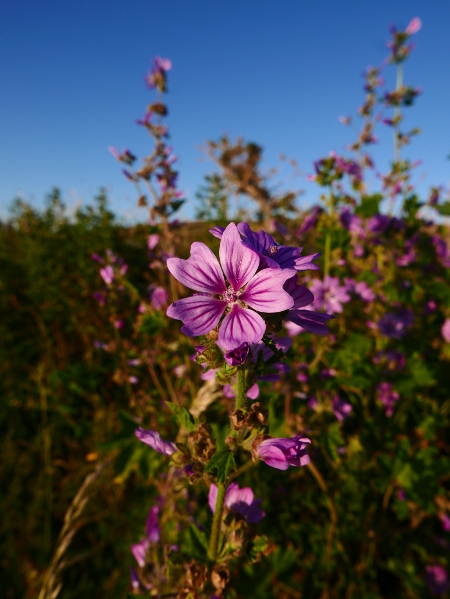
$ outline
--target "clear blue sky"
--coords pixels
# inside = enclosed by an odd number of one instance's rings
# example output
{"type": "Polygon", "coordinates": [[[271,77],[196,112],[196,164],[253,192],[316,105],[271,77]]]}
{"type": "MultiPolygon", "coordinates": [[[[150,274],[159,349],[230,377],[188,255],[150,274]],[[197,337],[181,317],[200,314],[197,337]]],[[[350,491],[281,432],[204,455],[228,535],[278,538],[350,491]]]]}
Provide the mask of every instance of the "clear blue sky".
{"type": "MultiPolygon", "coordinates": [[[[312,161],[334,149],[338,151],[353,139],[352,134],[336,120],[339,115],[354,113],[363,99],[361,73],[368,64],[379,64],[385,56],[389,24],[405,27],[412,17],[420,16],[424,28],[414,37],[418,47],[406,65],[405,81],[424,89],[408,124],[421,126],[422,135],[413,142],[409,155],[425,160],[417,172],[420,188],[450,181],[450,121],[450,4],[447,0],[393,1],[377,0],[175,0],[116,2],[101,0],[18,0],[0,3],[0,214],[4,214],[13,197],[20,193],[38,207],[52,186],[59,186],[72,206],[80,198],[87,203],[101,185],[108,188],[113,209],[126,218],[136,214],[134,188],[122,176],[119,165],[108,152],[107,146],[128,147],[140,156],[151,148],[146,132],[134,124],[154,97],[142,80],[156,54],[174,61],[169,76],[169,124],[179,164],[181,187],[192,200],[204,174],[212,169],[199,150],[205,140],[217,138],[224,132],[260,143],[264,147],[267,167],[276,164],[280,153],[296,159],[304,173],[312,172],[312,161]]],[[[297,181],[306,191],[303,202],[310,203],[317,195],[316,189],[306,182],[297,181]]],[[[392,150],[390,143],[377,149],[380,161],[390,158],[392,150]]]]}

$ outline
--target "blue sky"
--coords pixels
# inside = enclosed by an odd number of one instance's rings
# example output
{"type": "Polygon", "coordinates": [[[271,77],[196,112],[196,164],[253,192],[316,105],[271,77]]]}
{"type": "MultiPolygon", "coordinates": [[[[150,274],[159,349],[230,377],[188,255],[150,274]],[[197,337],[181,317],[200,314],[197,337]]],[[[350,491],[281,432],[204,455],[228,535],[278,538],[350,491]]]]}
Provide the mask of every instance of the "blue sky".
{"type": "MultiPolygon", "coordinates": [[[[424,90],[406,123],[422,128],[422,135],[414,141],[407,154],[425,161],[416,171],[420,191],[432,184],[450,183],[450,102],[450,2],[446,0],[423,1],[307,0],[134,0],[130,2],[107,2],[103,0],[18,0],[0,5],[0,73],[1,77],[0,126],[0,214],[4,216],[13,197],[20,194],[36,206],[42,206],[46,192],[58,185],[71,208],[78,202],[89,202],[100,186],[108,187],[112,207],[123,219],[137,217],[134,188],[126,181],[106,147],[129,148],[139,156],[151,151],[150,139],[135,123],[155,96],[147,90],[143,78],[156,54],[172,59],[173,67],[169,74],[170,139],[179,158],[180,186],[192,200],[204,174],[214,169],[199,150],[207,139],[215,139],[224,133],[260,143],[265,149],[265,166],[277,165],[280,152],[296,160],[305,174],[312,171],[312,161],[334,150],[339,151],[354,138],[350,130],[338,123],[337,116],[355,113],[363,98],[361,73],[368,64],[379,65],[385,56],[389,24],[405,27],[412,17],[420,16],[424,27],[415,37],[417,47],[405,69],[405,81],[424,90]]],[[[374,152],[381,166],[393,155],[390,136],[374,152]]],[[[295,184],[306,191],[301,201],[307,206],[318,197],[317,188],[299,179],[295,184]]],[[[191,217],[193,208],[185,209],[184,216],[191,217]]]]}

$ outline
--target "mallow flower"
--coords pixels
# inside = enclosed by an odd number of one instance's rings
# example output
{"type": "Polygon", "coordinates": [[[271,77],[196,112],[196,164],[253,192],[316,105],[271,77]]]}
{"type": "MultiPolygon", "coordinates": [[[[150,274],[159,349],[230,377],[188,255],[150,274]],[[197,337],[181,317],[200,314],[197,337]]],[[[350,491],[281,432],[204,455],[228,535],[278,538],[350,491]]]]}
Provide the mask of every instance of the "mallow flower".
{"type": "Polygon", "coordinates": [[[178,451],[176,445],[169,441],[163,440],[158,432],[150,430],[145,430],[139,427],[135,430],[135,434],[138,438],[140,440],[158,452],[164,455],[169,456],[178,451]]]}
{"type": "Polygon", "coordinates": [[[270,268],[257,272],[260,261],[259,254],[242,244],[236,224],[230,223],[224,231],[221,240],[219,253],[220,264],[212,251],[202,242],[194,242],[191,246],[191,254],[188,260],[173,258],[167,259],[167,266],[172,275],[185,286],[198,292],[200,294],[179,300],[170,305],[166,312],[168,316],[183,322],[182,332],[190,336],[203,335],[213,330],[219,323],[218,343],[226,351],[233,350],[245,343],[256,343],[261,341],[266,329],[266,324],[260,313],[273,313],[282,312],[292,307],[294,300],[283,288],[285,281],[295,275],[295,270],[276,268],[270,268]]]}
{"type": "Polygon", "coordinates": [[[333,277],[326,275],[323,282],[319,279],[314,279],[311,284],[311,289],[314,296],[314,307],[318,309],[326,308],[324,309],[331,314],[336,313],[341,313],[343,310],[342,304],[347,302],[351,299],[347,292],[346,286],[341,286],[338,277],[333,277]]]}
{"type": "Polygon", "coordinates": [[[285,318],[286,321],[293,323],[314,334],[325,335],[329,332],[324,323],[333,317],[329,314],[319,313],[308,308],[314,301],[314,296],[312,292],[297,283],[297,275],[287,281],[284,285],[284,289],[290,294],[294,301],[293,305],[289,310],[285,318]]]}
{"type": "Polygon", "coordinates": [[[290,438],[269,438],[264,440],[255,447],[255,456],[263,460],[267,465],[280,470],[286,470],[291,466],[304,466],[310,462],[310,458],[306,451],[307,445],[311,443],[310,439],[301,435],[290,438]]]}
{"type": "Polygon", "coordinates": [[[159,518],[159,514],[162,504],[162,498],[159,498],[158,503],[150,508],[146,523],[145,532],[145,537],[141,539],[138,543],[131,545],[131,551],[137,562],[140,567],[143,568],[146,562],[146,553],[150,543],[157,543],[160,539],[159,518]]]}
{"type": "MultiPolygon", "coordinates": [[[[241,514],[250,523],[258,523],[265,515],[260,506],[262,499],[254,499],[254,493],[250,487],[244,487],[240,489],[238,484],[234,482],[228,486],[225,495],[225,500],[224,505],[232,511],[241,514]]],[[[208,498],[208,502],[211,510],[214,514],[216,507],[218,490],[216,484],[211,484],[208,498]]]]}
{"type": "MultiPolygon", "coordinates": [[[[320,256],[320,253],[305,256],[301,256],[302,248],[298,247],[283,246],[278,243],[268,234],[261,230],[257,233],[253,232],[247,223],[242,222],[237,225],[237,230],[241,234],[243,243],[246,247],[255,251],[260,256],[260,268],[271,268],[294,269],[298,271],[309,270],[317,270],[320,268],[311,261],[320,256]]],[[[223,228],[217,226],[209,230],[213,235],[221,239],[224,232],[223,228]]]]}

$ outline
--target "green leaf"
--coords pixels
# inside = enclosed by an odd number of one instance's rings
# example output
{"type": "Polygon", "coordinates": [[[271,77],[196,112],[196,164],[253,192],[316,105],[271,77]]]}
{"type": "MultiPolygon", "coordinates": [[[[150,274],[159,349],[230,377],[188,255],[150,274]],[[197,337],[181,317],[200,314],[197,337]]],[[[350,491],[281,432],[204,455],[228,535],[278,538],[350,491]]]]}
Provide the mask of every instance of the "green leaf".
{"type": "Polygon", "coordinates": [[[189,534],[191,541],[196,548],[199,552],[206,555],[208,548],[208,541],[205,532],[200,530],[192,523],[189,529],[189,534]]]}
{"type": "Polygon", "coordinates": [[[233,453],[232,453],[227,449],[225,449],[220,451],[215,453],[215,454],[206,466],[205,472],[209,472],[214,469],[218,470],[217,471],[217,478],[218,482],[223,483],[226,481],[230,469],[236,470],[236,466],[233,453]]]}
{"type": "Polygon", "coordinates": [[[192,432],[196,430],[196,422],[194,418],[187,409],[181,407],[176,405],[172,402],[166,401],[166,404],[181,426],[188,432],[192,432]]]}
{"type": "Polygon", "coordinates": [[[333,461],[336,462],[339,460],[339,455],[337,451],[337,447],[342,447],[344,444],[344,440],[341,434],[340,426],[340,422],[336,422],[330,426],[328,430],[325,434],[321,435],[321,440],[328,454],[333,461]]]}
{"type": "Polygon", "coordinates": [[[250,563],[254,563],[260,560],[261,554],[263,552],[269,547],[269,540],[266,536],[262,535],[263,536],[256,536],[253,540],[249,545],[248,556],[250,563]]]}

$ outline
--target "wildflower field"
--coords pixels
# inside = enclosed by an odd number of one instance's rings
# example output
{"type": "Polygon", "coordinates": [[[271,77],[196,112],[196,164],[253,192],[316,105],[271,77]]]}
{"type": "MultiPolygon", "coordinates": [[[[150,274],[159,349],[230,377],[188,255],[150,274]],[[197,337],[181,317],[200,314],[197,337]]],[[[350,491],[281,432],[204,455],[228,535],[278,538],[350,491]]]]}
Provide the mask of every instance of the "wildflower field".
{"type": "Polygon", "coordinates": [[[355,117],[340,117],[344,126],[356,126],[356,138],[342,155],[334,152],[312,163],[309,178],[321,188],[321,203],[304,211],[295,191],[275,187],[261,166],[262,148],[255,143],[224,137],[207,145],[214,168],[197,194],[195,223],[176,218],[186,199],[177,186],[176,156],[169,144],[168,117],[170,59],[157,57],[146,78],[152,102],[138,124],[150,139],[150,154],[140,160],[129,150],[110,149],[137,192],[137,203],[150,214],[146,223],[124,226],[111,214],[104,189],[90,206],[67,218],[61,193],[54,188],[42,212],[16,199],[9,218],[0,224],[1,512],[1,596],[46,599],[149,597],[187,599],[339,599],[449,597],[450,535],[450,270],[450,192],[438,184],[420,198],[412,182],[415,165],[402,154],[418,130],[404,131],[403,116],[419,98],[420,90],[403,82],[403,68],[422,23],[415,17],[404,31],[392,29],[385,64],[365,71],[363,103],[355,117]],[[391,128],[394,141],[389,172],[380,172],[370,153],[380,128],[391,128]],[[387,90],[382,77],[387,69],[397,70],[397,87],[387,90]],[[236,213],[234,198],[246,197],[249,210],[236,213]]]}

